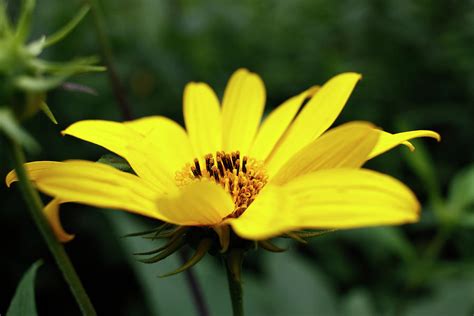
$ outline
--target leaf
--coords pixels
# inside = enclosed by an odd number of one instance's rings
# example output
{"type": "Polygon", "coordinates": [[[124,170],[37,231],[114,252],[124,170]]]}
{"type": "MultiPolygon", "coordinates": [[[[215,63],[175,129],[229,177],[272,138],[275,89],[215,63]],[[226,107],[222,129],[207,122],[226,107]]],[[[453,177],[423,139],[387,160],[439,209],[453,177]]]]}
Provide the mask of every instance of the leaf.
{"type": "Polygon", "coordinates": [[[47,37],[45,43],[44,47],[47,47],[52,45],[58,42],[64,38],[79,24],[89,11],[90,10],[90,6],[86,5],[86,6],[82,7],[76,15],[63,27],[59,30],[53,34],[47,37]]]}
{"type": "Polygon", "coordinates": [[[31,153],[39,152],[40,148],[39,144],[20,126],[14,116],[8,108],[0,108],[0,131],[18,143],[28,151],[31,153]]]}
{"type": "Polygon", "coordinates": [[[17,288],[13,298],[6,314],[8,316],[33,316],[37,315],[35,299],[34,286],[36,275],[38,268],[42,265],[42,261],[38,260],[33,264],[23,276],[17,288]]]}
{"type": "Polygon", "coordinates": [[[113,167],[121,171],[130,173],[134,173],[133,169],[131,167],[125,159],[121,157],[114,154],[104,154],[97,162],[105,164],[113,167]]]}

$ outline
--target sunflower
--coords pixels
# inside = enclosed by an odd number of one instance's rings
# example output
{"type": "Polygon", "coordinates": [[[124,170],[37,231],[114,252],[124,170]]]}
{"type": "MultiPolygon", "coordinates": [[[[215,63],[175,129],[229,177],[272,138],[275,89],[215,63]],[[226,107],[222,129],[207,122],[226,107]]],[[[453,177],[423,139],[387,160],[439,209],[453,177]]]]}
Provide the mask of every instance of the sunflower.
{"type": "MultiPolygon", "coordinates": [[[[163,116],[147,117],[123,123],[99,120],[80,121],[67,128],[63,133],[99,145],[124,158],[133,169],[133,173],[127,173],[102,163],[75,160],[62,162],[40,161],[26,164],[29,175],[39,190],[55,198],[45,207],[45,213],[60,241],[69,241],[73,236],[64,231],[59,220],[59,204],[67,202],[81,203],[103,208],[119,209],[149,217],[183,228],[195,228],[215,232],[222,251],[227,249],[232,235],[244,240],[264,242],[274,237],[306,229],[343,229],[379,225],[392,225],[415,222],[419,219],[420,206],[414,194],[402,183],[387,175],[361,168],[365,162],[402,143],[414,150],[409,140],[418,137],[430,137],[440,140],[439,135],[433,131],[421,130],[392,134],[385,132],[368,122],[350,122],[328,130],[340,113],[361,76],[356,73],[345,73],[335,76],[320,87],[315,86],[289,99],[274,110],[261,123],[266,97],[265,87],[259,75],[240,68],[230,77],[221,103],[211,87],[204,83],[191,82],[185,87],[183,102],[185,129],[175,122],[163,116]]],[[[7,186],[18,179],[12,171],[6,178],[7,186]]]]}

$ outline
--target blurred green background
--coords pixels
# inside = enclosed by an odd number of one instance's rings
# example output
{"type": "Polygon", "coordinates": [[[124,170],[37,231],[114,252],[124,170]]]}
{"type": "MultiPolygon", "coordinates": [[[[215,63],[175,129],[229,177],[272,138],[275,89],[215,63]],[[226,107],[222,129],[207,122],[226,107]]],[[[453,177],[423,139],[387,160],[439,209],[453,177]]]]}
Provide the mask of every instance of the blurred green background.
{"type": "MultiPolygon", "coordinates": [[[[312,240],[306,245],[282,241],[290,250],[284,254],[249,253],[246,259],[244,277],[246,312],[250,315],[471,315],[474,311],[474,127],[474,1],[400,0],[291,0],[232,1],[228,0],[102,0],[101,4],[116,66],[135,118],[158,113],[182,122],[181,106],[183,86],[190,81],[205,81],[212,85],[221,97],[228,77],[239,67],[246,67],[261,75],[267,87],[267,111],[313,84],[322,84],[333,75],[346,71],[361,72],[363,77],[337,123],[368,119],[391,133],[411,129],[432,129],[443,135],[441,144],[429,139],[416,142],[418,150],[410,154],[406,148],[398,148],[370,162],[368,167],[393,175],[413,188],[423,205],[423,215],[420,223],[403,227],[371,228],[332,233],[312,240]]],[[[125,234],[141,230],[151,223],[121,212],[99,211],[76,205],[66,205],[61,215],[67,228],[78,235],[66,247],[100,315],[192,315],[195,309],[183,275],[162,279],[156,276],[179,266],[176,257],[151,266],[136,262],[131,253],[154,247],[142,240],[121,238],[125,234]]],[[[0,188],[0,314],[4,314],[22,275],[34,261],[43,257],[47,263],[38,272],[36,295],[40,315],[79,315],[79,310],[26,210],[17,188],[7,190],[3,184],[0,188]]],[[[58,89],[48,94],[48,102],[60,124],[54,125],[42,114],[27,121],[27,128],[42,145],[42,151],[28,160],[97,159],[107,152],[99,147],[60,135],[60,131],[75,121],[86,119],[122,120],[106,75],[99,73],[75,77],[69,81],[89,86],[98,92],[96,96],[58,89]]],[[[224,271],[219,261],[209,256],[194,269],[204,289],[208,305],[213,315],[228,315],[231,311],[224,271]]],[[[55,61],[101,54],[90,14],[69,37],[47,51],[44,57],[55,61]]],[[[68,21],[81,6],[82,1],[41,0],[36,7],[32,39],[49,33],[68,21]]],[[[1,145],[0,150],[0,174],[2,178],[13,167],[1,145]]],[[[13,17],[18,9],[18,1],[6,1],[13,17]]]]}

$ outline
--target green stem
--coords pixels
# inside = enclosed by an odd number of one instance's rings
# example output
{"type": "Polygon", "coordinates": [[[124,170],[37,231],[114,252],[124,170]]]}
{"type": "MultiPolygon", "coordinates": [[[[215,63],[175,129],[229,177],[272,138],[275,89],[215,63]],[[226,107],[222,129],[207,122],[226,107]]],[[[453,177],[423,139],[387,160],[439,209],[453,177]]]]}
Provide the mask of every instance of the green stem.
{"type": "Polygon", "coordinates": [[[226,268],[228,282],[230,295],[232,303],[233,315],[236,316],[244,316],[243,305],[243,296],[241,276],[241,272],[243,257],[243,251],[238,249],[233,250],[227,255],[225,264],[226,268]]]}
{"type": "Polygon", "coordinates": [[[43,204],[38,193],[33,186],[24,167],[25,159],[24,153],[20,146],[13,140],[9,139],[9,148],[19,182],[20,187],[23,197],[26,202],[31,215],[35,223],[42,235],[47,245],[63,275],[71,290],[84,316],[96,315],[95,309],[86,293],[80,280],[63,246],[57,240],[46,218],[43,213],[43,204]]]}

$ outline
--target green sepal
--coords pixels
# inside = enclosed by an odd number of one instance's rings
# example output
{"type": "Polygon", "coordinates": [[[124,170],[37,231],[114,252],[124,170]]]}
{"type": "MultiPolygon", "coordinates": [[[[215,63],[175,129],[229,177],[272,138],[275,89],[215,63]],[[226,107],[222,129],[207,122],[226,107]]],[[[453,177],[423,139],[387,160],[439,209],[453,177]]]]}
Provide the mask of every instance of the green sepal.
{"type": "Polygon", "coordinates": [[[178,250],[183,246],[186,244],[185,238],[181,237],[176,240],[164,250],[157,255],[146,259],[139,259],[140,262],[149,264],[158,262],[166,258],[178,250]]]}
{"type": "Polygon", "coordinates": [[[337,231],[339,229],[326,229],[328,230],[309,231],[297,231],[291,232],[292,235],[291,237],[287,232],[286,237],[289,238],[294,238],[292,237],[294,235],[302,239],[307,238],[318,237],[326,234],[329,233],[337,231]]]}
{"type": "Polygon", "coordinates": [[[15,37],[17,42],[21,43],[25,42],[29,34],[33,12],[35,5],[36,0],[23,0],[22,3],[20,17],[19,17],[15,33],[15,37]]]}
{"type": "Polygon", "coordinates": [[[88,5],[84,5],[79,11],[67,24],[57,31],[51,35],[47,37],[43,47],[47,47],[52,45],[60,41],[68,35],[82,20],[87,14],[90,10],[90,6],[88,5]]]}
{"type": "Polygon", "coordinates": [[[14,81],[15,86],[20,89],[31,92],[41,92],[45,91],[50,90],[60,85],[65,79],[69,77],[69,75],[63,75],[44,77],[36,77],[24,75],[20,75],[15,78],[14,81]]]}
{"type": "Polygon", "coordinates": [[[165,229],[171,226],[172,225],[168,223],[164,223],[156,228],[144,231],[133,233],[127,234],[121,237],[139,237],[152,234],[158,232],[159,233],[165,229]]]}
{"type": "Polygon", "coordinates": [[[326,229],[328,230],[314,231],[308,231],[296,232],[296,233],[299,237],[306,238],[310,238],[317,237],[333,232],[338,231],[338,229],[326,229]]]}
{"type": "MultiPolygon", "coordinates": [[[[127,161],[123,158],[117,155],[113,154],[105,154],[96,162],[100,163],[105,164],[110,166],[121,171],[134,174],[133,170],[127,161]]],[[[136,236],[143,235],[139,233],[135,233],[139,235],[136,236]]],[[[129,236],[134,236],[132,235],[126,235],[129,236]]],[[[152,231],[156,231],[156,229],[152,231]]]]}
{"type": "Polygon", "coordinates": [[[11,25],[6,12],[6,6],[4,0],[0,0],[0,36],[6,36],[11,34],[12,30],[11,25]]]}
{"type": "Polygon", "coordinates": [[[260,240],[262,241],[258,241],[258,244],[261,248],[271,252],[283,252],[287,250],[287,248],[282,248],[277,246],[268,240],[260,240]]]}
{"type": "Polygon", "coordinates": [[[157,233],[154,234],[150,236],[144,236],[142,237],[146,239],[153,240],[160,239],[169,238],[176,234],[176,233],[182,229],[187,229],[187,227],[181,226],[171,230],[166,230],[157,234],[157,233]]]}
{"type": "Polygon", "coordinates": [[[285,234],[285,238],[286,237],[290,238],[298,242],[305,244],[307,244],[307,241],[302,238],[295,233],[291,232],[289,232],[285,234]]]}
{"type": "Polygon", "coordinates": [[[37,315],[34,286],[35,288],[35,280],[38,268],[42,265],[42,260],[39,260],[34,263],[31,266],[23,276],[17,288],[13,298],[8,309],[6,313],[7,316],[20,316],[24,315],[33,316],[37,315]]]}
{"type": "Polygon", "coordinates": [[[40,108],[43,112],[53,123],[57,125],[58,123],[54,115],[47,104],[45,103],[47,102],[42,101],[40,104],[40,108]]]}
{"type": "Polygon", "coordinates": [[[29,43],[26,47],[29,53],[34,56],[37,56],[41,54],[43,50],[46,39],[46,36],[41,36],[40,38],[34,41],[29,43]]]}
{"type": "Polygon", "coordinates": [[[8,137],[12,139],[26,149],[29,153],[35,153],[39,151],[40,147],[33,137],[28,134],[21,126],[15,118],[12,112],[7,108],[0,108],[0,132],[2,132],[8,137]]]}
{"type": "Polygon", "coordinates": [[[182,237],[185,233],[187,229],[188,228],[183,229],[183,227],[179,227],[171,237],[169,241],[164,245],[163,246],[153,250],[146,252],[133,253],[135,254],[133,255],[149,255],[157,253],[162,251],[169,247],[178,239],[182,237]]]}
{"type": "Polygon", "coordinates": [[[200,261],[206,254],[209,251],[212,246],[212,240],[208,238],[206,238],[201,240],[194,254],[186,263],[176,270],[173,271],[159,276],[160,278],[171,276],[185,271],[186,270],[190,268],[200,261]]]}
{"type": "Polygon", "coordinates": [[[100,61],[97,56],[81,57],[68,62],[53,62],[40,59],[34,58],[28,61],[28,65],[38,71],[43,72],[47,72],[53,75],[62,75],[71,76],[75,74],[87,72],[92,72],[105,71],[106,67],[94,65],[100,61]]]}

